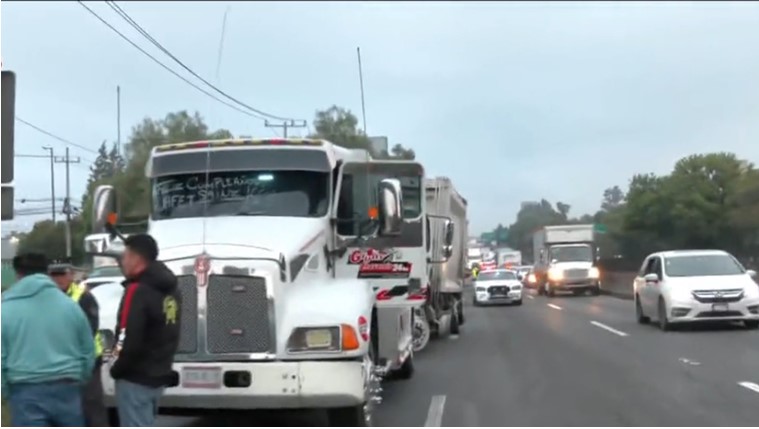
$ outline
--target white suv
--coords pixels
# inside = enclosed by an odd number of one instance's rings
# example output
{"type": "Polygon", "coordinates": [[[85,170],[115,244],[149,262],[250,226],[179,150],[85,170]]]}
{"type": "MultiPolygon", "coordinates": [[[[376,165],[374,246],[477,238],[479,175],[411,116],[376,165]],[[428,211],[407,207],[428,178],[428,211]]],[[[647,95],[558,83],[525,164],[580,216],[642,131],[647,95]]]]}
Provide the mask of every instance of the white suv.
{"type": "Polygon", "coordinates": [[[729,253],[717,250],[685,250],[654,253],[646,258],[634,282],[634,302],[638,323],[648,323],[651,318],[655,318],[663,331],[669,329],[672,324],[703,321],[743,321],[748,328],[754,329],[759,328],[759,285],[754,281],[756,271],[747,270],[729,253]]]}

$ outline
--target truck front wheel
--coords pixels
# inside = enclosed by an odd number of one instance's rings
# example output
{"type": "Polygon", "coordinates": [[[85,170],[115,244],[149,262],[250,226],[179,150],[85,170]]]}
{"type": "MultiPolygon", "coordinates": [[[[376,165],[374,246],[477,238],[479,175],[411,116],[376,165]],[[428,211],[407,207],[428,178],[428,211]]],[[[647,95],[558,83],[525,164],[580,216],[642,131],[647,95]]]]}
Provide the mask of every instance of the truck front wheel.
{"type": "Polygon", "coordinates": [[[327,409],[328,422],[330,426],[343,427],[364,427],[371,426],[371,416],[368,412],[366,404],[356,406],[327,409]]]}

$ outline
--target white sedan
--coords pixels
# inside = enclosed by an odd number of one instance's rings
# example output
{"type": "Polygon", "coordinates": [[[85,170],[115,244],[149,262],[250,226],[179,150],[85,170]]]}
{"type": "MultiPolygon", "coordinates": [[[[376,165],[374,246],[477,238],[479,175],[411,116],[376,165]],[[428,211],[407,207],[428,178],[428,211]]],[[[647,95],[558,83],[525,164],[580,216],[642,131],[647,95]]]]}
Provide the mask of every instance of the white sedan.
{"type": "Polygon", "coordinates": [[[479,274],[474,284],[475,291],[474,300],[474,305],[478,305],[494,303],[511,303],[517,305],[522,305],[522,284],[514,270],[498,269],[496,270],[483,271],[479,274]]]}
{"type": "Polygon", "coordinates": [[[103,266],[96,268],[90,272],[80,284],[87,287],[89,290],[93,290],[101,285],[112,283],[119,283],[123,281],[124,277],[120,268],[117,264],[116,266],[103,266]]]}
{"type": "Polygon", "coordinates": [[[663,330],[667,330],[674,324],[703,321],[741,321],[749,328],[754,329],[759,328],[759,286],[755,281],[756,271],[747,270],[729,253],[717,250],[656,252],[646,258],[634,282],[634,304],[638,323],[648,323],[652,318],[657,320],[659,327],[663,330]]]}

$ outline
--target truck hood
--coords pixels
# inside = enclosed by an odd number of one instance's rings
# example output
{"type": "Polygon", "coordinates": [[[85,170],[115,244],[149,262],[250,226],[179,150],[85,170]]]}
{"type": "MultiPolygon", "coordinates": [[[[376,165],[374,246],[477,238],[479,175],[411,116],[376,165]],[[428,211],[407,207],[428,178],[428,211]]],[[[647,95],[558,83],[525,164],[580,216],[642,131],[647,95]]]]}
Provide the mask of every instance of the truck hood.
{"type": "Polygon", "coordinates": [[[326,222],[321,218],[270,217],[266,216],[248,217],[235,217],[214,217],[205,219],[205,241],[203,230],[203,219],[195,218],[153,221],[150,226],[150,233],[156,240],[162,252],[166,250],[170,251],[180,247],[192,247],[205,245],[214,246],[244,246],[258,249],[266,252],[281,253],[288,257],[304,252],[311,253],[316,244],[322,241],[317,239],[324,234],[326,222]]]}

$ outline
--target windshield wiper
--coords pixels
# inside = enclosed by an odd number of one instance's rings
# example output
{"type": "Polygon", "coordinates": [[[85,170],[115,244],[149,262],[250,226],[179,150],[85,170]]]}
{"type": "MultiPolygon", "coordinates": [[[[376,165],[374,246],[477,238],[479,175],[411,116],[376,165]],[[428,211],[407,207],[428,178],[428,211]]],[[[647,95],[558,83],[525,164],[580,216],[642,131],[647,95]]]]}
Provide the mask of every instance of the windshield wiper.
{"type": "Polygon", "coordinates": [[[265,215],[268,213],[264,211],[252,211],[242,210],[235,213],[235,216],[256,216],[265,215]]]}

